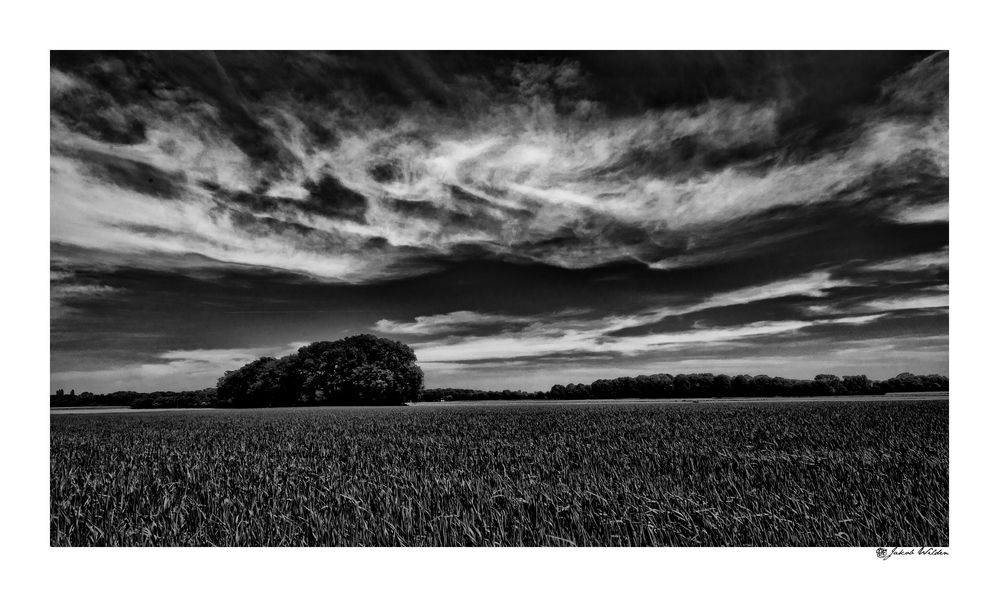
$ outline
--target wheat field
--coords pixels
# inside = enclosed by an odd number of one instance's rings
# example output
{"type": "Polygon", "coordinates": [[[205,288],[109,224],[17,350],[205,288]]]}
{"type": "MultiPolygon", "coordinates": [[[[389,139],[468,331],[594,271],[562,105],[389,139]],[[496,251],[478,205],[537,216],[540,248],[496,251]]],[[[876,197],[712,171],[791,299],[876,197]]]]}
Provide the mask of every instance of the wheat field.
{"type": "Polygon", "coordinates": [[[51,417],[50,541],[53,546],[859,546],[948,544],[948,402],[936,400],[919,402],[696,404],[630,403],[626,404],[458,405],[368,408],[315,408],[65,415],[51,417]]]}

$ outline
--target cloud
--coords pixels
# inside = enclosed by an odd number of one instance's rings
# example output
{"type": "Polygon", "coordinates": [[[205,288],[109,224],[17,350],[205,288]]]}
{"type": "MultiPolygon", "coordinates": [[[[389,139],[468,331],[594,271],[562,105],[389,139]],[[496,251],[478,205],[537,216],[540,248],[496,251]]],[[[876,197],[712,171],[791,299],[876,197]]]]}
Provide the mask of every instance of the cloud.
{"type": "Polygon", "coordinates": [[[904,206],[895,211],[892,216],[895,220],[901,223],[910,223],[945,222],[949,220],[949,202],[935,203],[937,204],[914,206],[904,206]]]}
{"type": "Polygon", "coordinates": [[[922,309],[949,309],[949,295],[944,288],[941,293],[919,295],[901,298],[888,298],[871,301],[862,304],[856,309],[864,311],[887,312],[922,309]]]}
{"type": "Polygon", "coordinates": [[[934,268],[947,268],[949,265],[949,247],[944,247],[942,250],[914,255],[870,264],[864,267],[865,270],[878,271],[921,271],[934,268]]]}
{"type": "Polygon", "coordinates": [[[104,298],[119,291],[109,285],[89,282],[80,279],[70,272],[54,270],[50,272],[50,316],[53,320],[62,318],[75,312],[73,304],[83,301],[104,298]]]}
{"type": "Polygon", "coordinates": [[[612,329],[594,329],[588,330],[566,329],[557,332],[550,328],[542,335],[531,329],[531,333],[494,335],[487,337],[464,338],[453,341],[419,343],[412,345],[420,362],[456,362],[535,357],[550,355],[578,353],[596,353],[632,355],[694,345],[717,347],[723,344],[765,336],[783,336],[812,326],[825,325],[862,325],[878,319],[880,315],[871,315],[817,320],[783,321],[760,321],[740,326],[703,328],[671,333],[664,333],[617,337],[610,337],[605,334],[612,329]]]}
{"type": "Polygon", "coordinates": [[[306,344],[300,341],[281,346],[226,349],[182,349],[165,351],[157,355],[153,361],[116,367],[90,370],[72,370],[53,372],[51,376],[52,387],[77,387],[83,391],[106,392],[126,389],[138,391],[181,390],[213,386],[226,371],[234,370],[251,361],[264,356],[280,357],[293,352],[306,344]]]}
{"type": "Polygon", "coordinates": [[[449,336],[413,345],[421,362],[456,363],[489,359],[531,358],[568,353],[612,353],[630,355],[690,345],[714,346],[764,336],[782,336],[812,327],[845,326],[862,326],[878,320],[887,312],[911,309],[947,307],[947,293],[868,301],[844,308],[823,304],[812,310],[822,317],[776,321],[755,321],[733,326],[700,326],[669,332],[650,331],[649,326],[681,316],[734,306],[742,306],[785,298],[824,299],[833,290],[841,290],[860,284],[848,279],[836,279],[827,272],[815,272],[803,276],[717,293],[691,302],[675,304],[624,315],[608,315],[588,318],[579,314],[552,314],[534,319],[465,311],[433,316],[420,316],[410,323],[382,320],[374,327],[379,332],[449,336]],[[475,330],[476,325],[495,325],[486,333],[475,330]],[[449,337],[459,331],[461,336],[449,337]]]}
{"type": "MultiPolygon", "coordinates": [[[[792,160],[781,155],[781,125],[791,107],[786,98],[720,99],[618,115],[594,110],[585,117],[567,103],[588,102],[585,65],[569,62],[512,65],[510,89],[476,76],[444,83],[439,73],[416,58],[421,89],[445,102],[377,106],[367,87],[348,77],[326,90],[332,99],[326,106],[292,94],[243,93],[229,71],[249,68],[235,55],[154,54],[152,61],[106,60],[82,71],[52,70],[53,118],[52,241],[119,252],[146,266],[160,255],[198,254],[223,263],[286,270],[331,280],[360,283],[423,271],[410,268],[414,255],[453,255],[472,244],[500,257],[529,259],[569,268],[586,268],[632,257],[662,268],[710,260],[693,244],[679,256],[663,250],[693,236],[717,233],[751,216],[782,207],[844,201],[870,205],[870,197],[842,191],[914,154],[923,155],[945,177],[948,160],[944,53],[888,83],[879,104],[857,111],[848,143],[792,160]],[[89,104],[120,120],[141,122],[142,135],[126,139],[100,133],[84,119],[89,104]],[[169,73],[153,96],[140,90],[157,67],[169,73]],[[631,243],[608,242],[607,226],[636,231],[631,243]],[[118,93],[93,81],[110,80],[136,92],[118,93]],[[336,134],[316,134],[317,122],[336,134]],[[413,205],[429,216],[413,218],[413,205]],[[446,104],[460,97],[461,110],[446,104]]],[[[898,201],[880,196],[888,217],[904,223],[947,220],[946,196],[929,205],[898,201]]],[[[354,58],[301,57],[302,67],[339,72],[354,58]]],[[[122,128],[106,123],[105,132],[122,128]]]]}
{"type": "Polygon", "coordinates": [[[693,312],[717,307],[761,301],[790,296],[813,297],[824,297],[829,289],[851,286],[851,282],[847,280],[835,280],[829,272],[814,272],[806,275],[790,279],[781,280],[759,286],[750,287],[717,294],[698,304],[683,310],[667,310],[661,315],[668,315],[693,312]]]}
{"type": "Polygon", "coordinates": [[[409,323],[383,319],[375,323],[374,330],[381,333],[413,335],[431,335],[450,334],[458,332],[468,332],[483,326],[518,324],[526,324],[532,322],[535,318],[529,317],[480,313],[469,311],[456,311],[446,314],[416,317],[414,321],[409,323]]]}
{"type": "Polygon", "coordinates": [[[490,332],[498,328],[515,329],[529,328],[533,331],[540,332],[553,328],[558,330],[577,327],[600,328],[610,332],[657,322],[663,318],[732,305],[743,304],[789,296],[822,297],[830,289],[851,285],[847,280],[834,280],[828,272],[814,272],[806,275],[743,288],[685,301],[673,299],[674,304],[646,309],[624,315],[600,316],[596,319],[583,317],[584,311],[568,309],[542,315],[527,316],[476,312],[465,310],[442,314],[417,316],[410,322],[383,319],[376,322],[372,330],[382,333],[413,335],[445,335],[457,333],[473,333],[487,328],[490,332]]]}
{"type": "Polygon", "coordinates": [[[463,336],[413,344],[419,360],[429,362],[458,362],[470,360],[529,357],[571,352],[588,352],[633,354],[675,345],[721,343],[757,336],[789,333],[813,325],[860,325],[877,319],[880,315],[866,315],[814,320],[760,321],[738,326],[697,328],[668,333],[641,332],[640,328],[674,317],[734,305],[743,305],[785,297],[823,297],[828,290],[851,285],[849,281],[834,281],[827,272],[817,272],[805,276],[716,294],[694,302],[651,309],[632,314],[585,317],[572,313],[530,318],[463,311],[440,315],[417,317],[411,324],[382,320],[375,325],[376,331],[387,333],[438,335],[448,336],[457,331],[463,332],[463,336]],[[497,326],[486,333],[476,332],[474,327],[488,324],[497,326]]]}

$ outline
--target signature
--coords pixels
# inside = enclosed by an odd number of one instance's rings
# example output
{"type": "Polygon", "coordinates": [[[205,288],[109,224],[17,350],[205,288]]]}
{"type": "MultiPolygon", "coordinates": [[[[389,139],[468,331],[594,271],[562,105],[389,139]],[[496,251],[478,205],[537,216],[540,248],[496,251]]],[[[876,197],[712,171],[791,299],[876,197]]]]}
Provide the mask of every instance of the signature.
{"type": "Polygon", "coordinates": [[[882,560],[886,560],[894,556],[946,556],[950,553],[943,549],[934,547],[904,548],[894,547],[890,548],[880,547],[876,551],[876,556],[882,560]]]}

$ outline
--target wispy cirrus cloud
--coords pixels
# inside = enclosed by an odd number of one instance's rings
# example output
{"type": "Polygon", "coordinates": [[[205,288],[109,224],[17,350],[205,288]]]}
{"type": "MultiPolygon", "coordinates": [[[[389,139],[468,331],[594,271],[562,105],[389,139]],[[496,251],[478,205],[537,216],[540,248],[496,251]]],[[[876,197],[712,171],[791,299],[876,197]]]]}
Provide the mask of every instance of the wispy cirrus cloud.
{"type": "Polygon", "coordinates": [[[927,205],[905,206],[898,209],[892,215],[893,219],[901,223],[945,222],[949,220],[949,202],[945,201],[941,201],[927,205]]]}
{"type": "MultiPolygon", "coordinates": [[[[154,99],[136,93],[130,101],[91,83],[83,74],[52,70],[53,120],[52,241],[120,252],[147,266],[158,255],[200,254],[220,262],[288,270],[332,280],[362,282],[420,270],[413,260],[423,255],[449,255],[470,244],[499,255],[582,269],[629,257],[658,265],[679,257],[663,254],[662,246],[687,245],[681,259],[696,260],[699,251],[689,238],[751,215],[784,206],[843,201],[871,200],[841,191],[906,157],[919,153],[945,177],[947,160],[947,92],[931,94],[948,62],[935,55],[886,85],[881,103],[854,115],[859,121],[846,144],[799,159],[781,158],[780,123],[794,107],[787,99],[719,100],[619,117],[581,106],[600,106],[586,94],[584,73],[570,63],[546,70],[514,63],[512,86],[474,78],[448,84],[448,93],[463,100],[466,110],[441,110],[428,106],[363,108],[367,95],[356,86],[330,89],[337,100],[323,108],[290,95],[255,104],[202,81],[224,66],[209,57],[157,58],[148,68],[179,68],[179,80],[191,81],[193,67],[207,69],[194,86],[165,87],[154,99]],[[263,168],[245,136],[266,137],[274,168],[263,168]],[[330,207],[354,197],[362,198],[359,210],[348,217],[330,207]],[[631,231],[631,242],[621,243],[604,234],[608,224],[631,231]],[[86,122],[81,106],[99,106],[100,124],[86,122]],[[141,123],[142,135],[115,137],[133,121],[141,123]],[[314,131],[317,120],[330,130],[327,140],[314,131]],[[551,74],[565,69],[581,73],[579,79],[551,74]],[[169,199],[157,185],[169,183],[169,199]],[[280,211],[267,207],[280,199],[280,211]],[[429,217],[413,217],[416,208],[429,217]]],[[[901,223],[946,220],[946,196],[926,204],[881,196],[883,213],[901,223]]],[[[143,74],[113,59],[97,66],[128,85],[140,84],[143,74]]]]}
{"type": "Polygon", "coordinates": [[[767,336],[784,337],[809,328],[827,328],[831,326],[865,326],[891,313],[917,309],[948,309],[946,287],[931,292],[892,299],[872,300],[840,307],[825,303],[798,311],[803,317],[781,320],[760,320],[732,326],[705,325],[698,321],[697,314],[734,306],[745,307],[757,303],[789,298],[823,299],[833,290],[849,288],[860,283],[847,279],[836,280],[827,272],[816,272],[805,276],[721,293],[694,302],[650,309],[631,314],[598,316],[550,314],[532,319],[484,313],[458,312],[433,316],[420,316],[410,323],[381,320],[374,328],[380,332],[440,336],[435,339],[414,344],[419,360],[429,363],[455,363],[526,358],[566,354],[611,354],[630,355],[667,351],[683,346],[717,347],[730,343],[767,336]],[[684,317],[695,317],[675,331],[656,331],[648,327],[684,317]],[[496,325],[492,329],[475,331],[473,324],[496,325]],[[460,336],[450,335],[459,330],[463,332],[460,336]]]}
{"type": "Polygon", "coordinates": [[[52,270],[50,274],[50,315],[52,319],[57,319],[73,313],[72,303],[79,301],[106,297],[115,293],[116,289],[108,285],[81,280],[70,272],[52,270]]]}
{"type": "Polygon", "coordinates": [[[942,250],[917,254],[910,256],[873,263],[864,267],[865,270],[882,271],[920,271],[933,268],[947,268],[949,265],[949,247],[944,247],[942,250]]]}
{"type": "Polygon", "coordinates": [[[533,317],[480,313],[469,311],[456,311],[445,314],[416,317],[412,322],[402,322],[383,319],[375,323],[374,330],[383,333],[411,335],[431,335],[450,334],[456,332],[466,332],[477,327],[486,326],[516,324],[525,325],[534,321],[533,317]]]}
{"type": "Polygon", "coordinates": [[[824,325],[862,325],[881,317],[876,314],[872,315],[815,320],[785,321],[761,321],[737,327],[717,327],[694,329],[680,332],[611,337],[606,334],[617,329],[612,326],[586,330],[576,329],[558,330],[553,326],[540,334],[535,328],[526,333],[493,335],[486,337],[465,338],[452,342],[445,341],[413,344],[419,360],[427,362],[456,362],[535,357],[547,355],[579,353],[598,353],[632,355],[691,345],[717,346],[726,343],[764,336],[785,335],[811,326],[824,325]]]}
{"type": "Polygon", "coordinates": [[[375,330],[388,333],[449,335],[459,329],[465,333],[460,337],[418,343],[413,346],[421,361],[459,361],[536,356],[569,352],[590,352],[633,353],[659,349],[665,346],[692,343],[721,343],[748,337],[792,332],[811,325],[828,324],[856,325],[875,320],[879,315],[857,316],[823,320],[762,321],[736,327],[691,329],[673,333],[643,333],[612,335],[629,329],[656,323],[668,318],[733,305],[740,305],[790,296],[821,297],[830,289],[851,284],[846,281],[835,282],[827,272],[817,272],[803,277],[721,293],[696,302],[656,308],[633,314],[588,317],[578,314],[554,314],[541,318],[514,317],[488,313],[458,312],[433,316],[420,316],[410,323],[381,320],[375,325],[375,330]],[[492,324],[498,327],[478,334],[470,326],[492,324]]]}
{"type": "Polygon", "coordinates": [[[885,312],[924,309],[949,309],[949,295],[945,287],[936,293],[916,295],[902,298],[887,298],[867,302],[860,305],[858,310],[877,312],[885,312]]]}
{"type": "Polygon", "coordinates": [[[665,318],[733,305],[744,304],[790,296],[811,297],[823,297],[829,289],[851,285],[847,280],[834,280],[828,272],[814,272],[804,276],[733,290],[674,304],[621,315],[600,315],[596,317],[572,310],[546,314],[544,318],[466,311],[459,311],[443,314],[417,316],[411,323],[381,319],[372,327],[377,332],[410,335],[447,335],[460,331],[470,335],[477,329],[488,325],[490,333],[500,328],[526,330],[532,333],[558,333],[572,329],[584,329],[595,330],[600,334],[656,323],[665,318]]]}

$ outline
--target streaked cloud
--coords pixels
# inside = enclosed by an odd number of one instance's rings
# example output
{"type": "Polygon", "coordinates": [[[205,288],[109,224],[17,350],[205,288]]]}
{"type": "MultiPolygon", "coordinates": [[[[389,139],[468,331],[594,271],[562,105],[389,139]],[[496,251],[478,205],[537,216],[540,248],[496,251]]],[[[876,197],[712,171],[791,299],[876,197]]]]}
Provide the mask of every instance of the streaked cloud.
{"type": "Polygon", "coordinates": [[[615,328],[585,330],[571,329],[558,332],[549,327],[543,335],[532,329],[530,333],[493,335],[486,337],[466,338],[456,342],[418,343],[413,345],[419,359],[426,362],[458,362],[571,353],[620,353],[626,355],[691,344],[717,345],[723,343],[761,336],[788,334],[813,325],[859,325],[875,320],[879,315],[805,321],[756,322],[739,327],[694,329],[682,332],[618,337],[609,337],[604,335],[615,328]]]}
{"type": "Polygon", "coordinates": [[[916,309],[947,309],[949,306],[949,294],[944,290],[943,292],[936,294],[921,295],[902,298],[893,298],[881,299],[864,303],[860,308],[865,310],[882,312],[891,311],[898,311],[916,309]]]}
{"type": "Polygon", "coordinates": [[[52,319],[57,319],[73,312],[72,303],[77,301],[105,297],[116,292],[114,288],[106,284],[90,283],[80,280],[70,272],[53,270],[50,274],[50,315],[52,319]]]}
{"type": "MultiPolygon", "coordinates": [[[[697,261],[699,252],[693,245],[681,256],[654,257],[660,248],[712,228],[778,207],[863,199],[846,190],[909,156],[920,154],[944,174],[948,160],[946,93],[933,95],[920,91],[947,70],[946,58],[933,57],[886,86],[882,102],[855,115],[861,121],[849,144],[795,160],[777,159],[780,121],[793,106],[782,100],[739,101],[727,99],[618,117],[567,112],[556,97],[566,89],[554,74],[543,84],[524,84],[524,73],[551,66],[512,64],[513,88],[469,79],[449,89],[470,103],[465,111],[363,107],[366,96],[354,87],[331,88],[339,100],[325,109],[285,95],[254,106],[213,88],[209,104],[193,100],[205,89],[179,87],[149,100],[124,101],[65,71],[52,69],[52,94],[57,106],[85,102],[100,104],[107,127],[132,117],[143,123],[140,142],[112,142],[95,136],[64,107],[52,114],[52,241],[126,254],[136,264],[147,265],[159,255],[199,254],[222,263],[267,267],[353,283],[406,274],[415,255],[447,255],[471,243],[500,256],[523,257],[564,267],[583,268],[631,257],[661,267],[676,260],[697,261]],[[260,155],[248,155],[225,111],[253,114],[253,135],[265,135],[281,159],[272,169],[259,168],[260,155]],[[311,209],[310,204],[329,206],[349,195],[365,202],[352,216],[311,209]],[[602,234],[609,223],[641,234],[632,245],[613,242],[602,234]],[[308,124],[318,119],[337,132],[335,143],[317,141],[308,124]],[[396,207],[402,200],[436,216],[418,219],[396,207]],[[335,189],[309,202],[326,179],[335,189]],[[702,159],[717,160],[731,153],[728,163],[708,168],[702,159]],[[478,94],[492,94],[493,103],[479,106],[478,94]],[[236,192],[260,198],[254,201],[233,201],[236,192]],[[552,242],[572,229],[573,243],[552,242]],[[918,117],[905,111],[917,105],[926,113],[918,117]],[[758,157],[738,159],[750,146],[758,157]],[[268,207],[268,199],[282,201],[279,211],[268,207]]],[[[946,220],[946,196],[931,204],[912,204],[908,197],[882,205],[887,217],[906,223],[946,220]]],[[[182,80],[204,57],[171,58],[153,62],[182,70],[182,80]]],[[[138,75],[112,60],[101,67],[131,81],[138,75]]],[[[221,66],[209,59],[203,66],[212,72],[221,66]]],[[[580,68],[566,63],[551,72],[580,68]]]]}
{"type": "Polygon", "coordinates": [[[104,392],[110,389],[144,391],[198,389],[213,386],[225,371],[234,370],[251,361],[264,356],[280,357],[294,352],[305,343],[296,342],[285,346],[227,349],[204,349],[172,350],[161,353],[149,362],[90,370],[67,370],[53,373],[51,383],[57,386],[71,386],[84,383],[89,388],[104,392]]]}
{"type": "Polygon", "coordinates": [[[949,203],[945,201],[929,205],[909,206],[898,209],[893,215],[894,219],[902,223],[945,222],[949,220],[949,203]]]}
{"type": "Polygon", "coordinates": [[[894,259],[872,264],[865,267],[866,270],[883,271],[918,271],[930,268],[947,268],[949,265],[949,248],[945,247],[944,249],[930,253],[925,253],[894,259]]]}
{"type": "Polygon", "coordinates": [[[481,325],[529,324],[535,318],[503,315],[478,313],[470,311],[456,311],[446,314],[416,317],[412,323],[406,323],[382,319],[375,323],[374,330],[382,333],[416,335],[428,335],[449,334],[460,331],[466,331],[481,325]]]}

